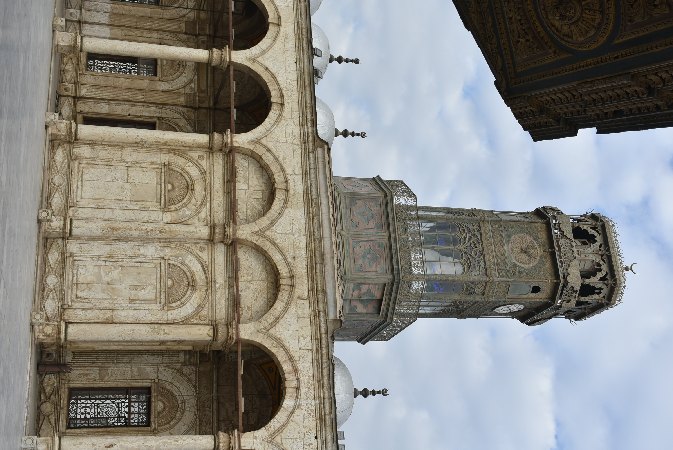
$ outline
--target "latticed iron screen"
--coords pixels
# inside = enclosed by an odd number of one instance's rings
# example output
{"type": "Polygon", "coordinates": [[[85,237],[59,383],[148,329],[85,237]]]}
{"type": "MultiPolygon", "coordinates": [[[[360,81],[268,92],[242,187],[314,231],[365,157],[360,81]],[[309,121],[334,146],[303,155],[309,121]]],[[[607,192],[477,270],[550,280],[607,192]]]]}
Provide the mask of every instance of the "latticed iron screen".
{"type": "Polygon", "coordinates": [[[129,75],[146,76],[157,76],[157,59],[97,54],[89,53],[87,56],[87,71],[106,73],[113,73],[129,75]]]}
{"type": "Polygon", "coordinates": [[[151,397],[151,388],[103,388],[91,389],[85,388],[83,389],[71,389],[69,395],[67,428],[132,427],[145,427],[150,425],[151,397]]]}

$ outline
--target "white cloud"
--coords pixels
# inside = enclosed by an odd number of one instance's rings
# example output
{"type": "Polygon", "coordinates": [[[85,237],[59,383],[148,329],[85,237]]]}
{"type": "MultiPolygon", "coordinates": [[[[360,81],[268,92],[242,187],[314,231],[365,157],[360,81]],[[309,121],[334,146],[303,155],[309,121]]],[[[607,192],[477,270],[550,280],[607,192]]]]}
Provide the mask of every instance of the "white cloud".
{"type": "Polygon", "coordinates": [[[368,131],[368,139],[337,139],[332,150],[336,175],[403,179],[417,193],[420,204],[527,211],[542,205],[554,205],[573,215],[594,209],[612,217],[621,228],[623,253],[628,262],[637,261],[637,276],[630,275],[623,305],[574,326],[560,319],[532,329],[511,321],[468,321],[448,320],[419,321],[387,344],[337,344],[336,352],[349,366],[359,387],[389,387],[392,397],[356,401],[354,413],[345,426],[347,449],[489,449],[655,450],[668,448],[673,440],[673,429],[667,422],[673,415],[673,362],[668,354],[673,342],[673,302],[669,302],[673,269],[673,200],[673,129],[602,136],[585,129],[575,138],[535,143],[524,133],[493,87],[493,78],[470,34],[464,28],[449,1],[429,0],[421,7],[379,1],[327,0],[314,19],[329,34],[333,54],[361,57],[362,66],[332,66],[316,91],[334,110],[338,127],[368,131]]]}

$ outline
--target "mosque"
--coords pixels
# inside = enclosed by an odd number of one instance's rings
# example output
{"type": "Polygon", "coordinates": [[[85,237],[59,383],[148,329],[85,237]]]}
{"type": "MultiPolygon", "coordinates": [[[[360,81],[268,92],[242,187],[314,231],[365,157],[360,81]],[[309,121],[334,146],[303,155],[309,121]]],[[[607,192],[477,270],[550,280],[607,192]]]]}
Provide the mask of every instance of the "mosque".
{"type": "MultiPolygon", "coordinates": [[[[494,211],[418,205],[414,194],[404,181],[333,176],[330,150],[337,138],[362,135],[336,126],[330,107],[314,95],[316,83],[328,83],[330,63],[359,63],[331,53],[328,37],[311,18],[322,0],[64,0],[54,20],[54,89],[46,122],[48,139],[41,210],[37,283],[32,325],[39,356],[35,436],[25,436],[23,448],[52,450],[161,448],[165,450],[340,449],[346,445],[340,430],[360,396],[388,395],[386,390],[357,389],[347,368],[334,354],[334,340],[361,342],[389,340],[420,318],[509,317],[532,327],[557,317],[581,321],[619,304],[624,290],[624,269],[614,224],[600,213],[570,215],[548,205],[526,212],[494,211]]],[[[494,71],[499,91],[535,140],[567,135],[584,126],[599,126],[561,101],[549,103],[539,89],[514,95],[511,76],[494,71]],[[525,112],[522,98],[534,96],[525,112]]],[[[475,23],[484,12],[459,0],[454,2],[491,65],[497,54],[475,23]]],[[[608,39],[600,22],[600,35],[568,37],[563,27],[551,31],[569,47],[608,39]]],[[[604,130],[631,129],[638,111],[624,107],[604,130]]],[[[660,74],[662,85],[641,99],[669,104],[671,80],[660,74]]],[[[543,12],[553,24],[568,17],[573,8],[543,12]]],[[[652,117],[652,124],[667,125],[664,105],[652,117]]],[[[596,43],[589,53],[596,57],[601,47],[596,43]]]]}

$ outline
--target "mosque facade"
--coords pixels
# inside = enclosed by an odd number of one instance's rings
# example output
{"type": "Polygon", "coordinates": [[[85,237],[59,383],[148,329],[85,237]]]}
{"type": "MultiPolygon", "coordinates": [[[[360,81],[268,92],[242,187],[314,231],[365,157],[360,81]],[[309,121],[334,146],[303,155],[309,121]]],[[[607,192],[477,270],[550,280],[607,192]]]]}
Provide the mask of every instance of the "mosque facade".
{"type": "Polygon", "coordinates": [[[38,385],[35,436],[26,436],[23,448],[51,450],[162,448],[166,450],[303,449],[341,449],[339,430],[352,411],[356,391],[347,368],[334,355],[334,340],[388,340],[419,318],[511,317],[531,326],[557,316],[579,321],[618,304],[624,287],[623,268],[613,223],[600,214],[567,215],[552,206],[521,213],[418,206],[415,195],[403,181],[338,177],[332,175],[330,149],[338,131],[328,105],[315,96],[315,84],[324,80],[330,61],[344,62],[331,55],[327,36],[310,20],[321,1],[241,0],[65,0],[53,23],[56,106],[45,118],[48,138],[41,210],[37,284],[32,324],[38,355],[38,385]]]}

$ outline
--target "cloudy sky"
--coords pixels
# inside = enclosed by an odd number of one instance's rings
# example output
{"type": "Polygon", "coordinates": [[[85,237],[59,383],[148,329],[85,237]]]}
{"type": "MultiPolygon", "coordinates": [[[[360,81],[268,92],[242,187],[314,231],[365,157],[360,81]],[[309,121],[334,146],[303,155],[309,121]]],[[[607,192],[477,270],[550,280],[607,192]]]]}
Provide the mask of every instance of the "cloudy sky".
{"type": "Polygon", "coordinates": [[[362,58],[361,66],[331,64],[316,93],[333,108],[338,127],[368,131],[368,139],[336,139],[333,149],[335,175],[404,179],[418,196],[419,204],[524,211],[551,204],[576,215],[593,209],[613,218],[619,226],[625,261],[637,263],[637,274],[629,277],[623,305],[577,325],[558,319],[533,329],[507,319],[419,321],[388,343],[337,344],[336,353],[350,368],[359,387],[390,388],[391,396],[357,401],[353,414],[344,427],[347,450],[391,449],[636,450],[670,449],[673,442],[673,358],[673,305],[669,291],[673,274],[673,161],[673,129],[600,136],[587,129],[576,137],[535,144],[522,130],[493,87],[493,78],[480,52],[449,0],[424,0],[421,4],[383,0],[326,0],[312,19],[328,34],[333,54],[362,58]]]}

